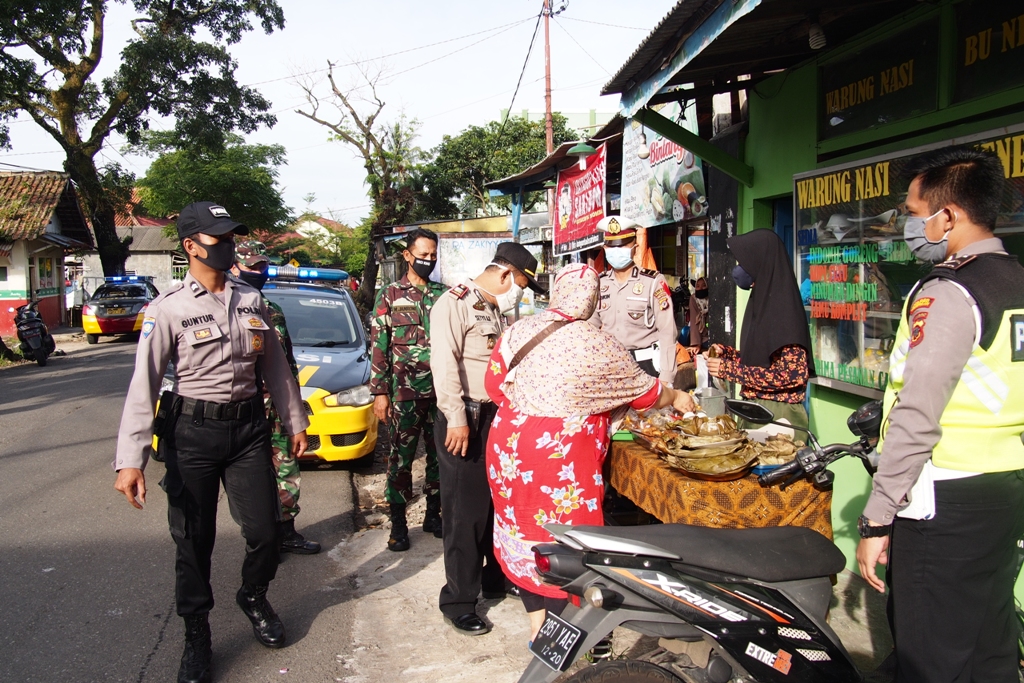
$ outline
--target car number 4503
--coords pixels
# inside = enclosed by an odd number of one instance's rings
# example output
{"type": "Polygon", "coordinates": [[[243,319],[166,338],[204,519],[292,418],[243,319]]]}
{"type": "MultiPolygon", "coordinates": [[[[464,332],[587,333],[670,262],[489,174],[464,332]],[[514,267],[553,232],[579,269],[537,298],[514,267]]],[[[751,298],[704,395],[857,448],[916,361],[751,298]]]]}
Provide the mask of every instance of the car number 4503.
{"type": "Polygon", "coordinates": [[[584,634],[581,630],[558,617],[552,614],[548,614],[544,624],[532,644],[531,649],[534,656],[556,671],[561,671],[574,661],[571,657],[576,646],[583,639],[584,634]]]}

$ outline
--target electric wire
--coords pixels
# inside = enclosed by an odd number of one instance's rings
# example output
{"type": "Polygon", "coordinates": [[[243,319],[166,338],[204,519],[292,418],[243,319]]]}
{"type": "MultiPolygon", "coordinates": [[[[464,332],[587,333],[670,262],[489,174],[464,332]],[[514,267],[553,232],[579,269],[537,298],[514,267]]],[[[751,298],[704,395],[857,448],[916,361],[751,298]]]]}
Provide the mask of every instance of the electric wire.
{"type": "MultiPolygon", "coordinates": [[[[376,61],[461,40],[467,38],[504,29],[509,29],[529,21],[532,16],[517,21],[468,34],[421,46],[406,49],[372,58],[357,60],[341,65],[336,65],[336,68],[343,68],[376,61]]],[[[283,77],[245,84],[247,87],[282,81],[326,71],[332,67],[325,67],[283,77]]]]}
{"type": "Polygon", "coordinates": [[[504,117],[495,142],[495,150],[498,148],[503,132],[506,123],[511,114],[514,103],[532,52],[539,26],[541,18],[544,14],[543,10],[537,16],[537,18],[525,60],[515,89],[508,110],[508,114],[504,117]]]}
{"type": "Polygon", "coordinates": [[[557,18],[553,17],[555,23],[583,52],[587,56],[603,71],[610,76],[614,75],[609,71],[588,52],[580,42],[576,40],[574,36],[565,28],[557,18]]]}
{"type": "Polygon", "coordinates": [[[564,18],[569,20],[608,27],[632,30],[648,32],[652,29],[649,28],[626,26],[606,23],[572,17],[566,16],[564,18]]]}

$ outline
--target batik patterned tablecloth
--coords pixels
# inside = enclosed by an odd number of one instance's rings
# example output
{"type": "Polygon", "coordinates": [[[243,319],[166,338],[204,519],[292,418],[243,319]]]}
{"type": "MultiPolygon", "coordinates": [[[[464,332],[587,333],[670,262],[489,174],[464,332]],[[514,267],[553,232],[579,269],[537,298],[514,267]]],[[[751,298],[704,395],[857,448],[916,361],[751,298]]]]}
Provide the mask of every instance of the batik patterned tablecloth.
{"type": "Polygon", "coordinates": [[[632,500],[636,505],[662,522],[724,528],[744,528],[786,526],[801,526],[813,529],[832,540],[831,507],[832,491],[817,488],[804,478],[783,490],[777,485],[767,488],[761,486],[753,474],[733,481],[717,482],[698,480],[687,476],[638,444],[626,441],[612,442],[609,456],[610,482],[616,491],[632,500]]]}

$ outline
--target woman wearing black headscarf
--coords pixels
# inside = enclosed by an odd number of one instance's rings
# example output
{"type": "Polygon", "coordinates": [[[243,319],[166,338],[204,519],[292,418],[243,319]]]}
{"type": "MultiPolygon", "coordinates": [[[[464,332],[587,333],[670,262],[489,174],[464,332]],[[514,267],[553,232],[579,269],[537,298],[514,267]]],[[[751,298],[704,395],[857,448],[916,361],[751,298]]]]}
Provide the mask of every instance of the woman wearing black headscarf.
{"type": "Polygon", "coordinates": [[[806,428],[809,419],[803,405],[808,377],[815,377],[808,323],[792,267],[781,239],[771,230],[759,229],[728,239],[728,247],[739,263],[733,271],[733,277],[739,287],[751,291],[744,316],[739,350],[715,343],[719,358],[708,358],[708,367],[710,375],[740,384],[742,398],[763,404],[774,413],[777,419],[785,418],[792,424],[806,428]]]}

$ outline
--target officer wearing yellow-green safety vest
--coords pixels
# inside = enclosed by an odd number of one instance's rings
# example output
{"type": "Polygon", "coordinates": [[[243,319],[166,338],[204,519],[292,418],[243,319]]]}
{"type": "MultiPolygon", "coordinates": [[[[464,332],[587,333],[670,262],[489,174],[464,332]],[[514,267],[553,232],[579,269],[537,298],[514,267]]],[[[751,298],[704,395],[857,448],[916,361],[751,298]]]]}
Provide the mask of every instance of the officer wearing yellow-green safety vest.
{"type": "Polygon", "coordinates": [[[876,563],[887,564],[891,617],[897,662],[897,682],[1017,682],[1016,626],[1013,597],[1015,545],[1024,530],[1024,270],[993,233],[1005,186],[1003,168],[997,157],[973,148],[944,148],[921,158],[912,166],[904,238],[919,259],[938,264],[908,295],[890,361],[890,382],[885,394],[880,460],[870,496],[858,525],[862,538],[856,554],[862,576],[880,592],[886,587],[876,574],[876,563]]]}

